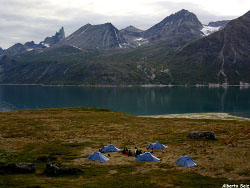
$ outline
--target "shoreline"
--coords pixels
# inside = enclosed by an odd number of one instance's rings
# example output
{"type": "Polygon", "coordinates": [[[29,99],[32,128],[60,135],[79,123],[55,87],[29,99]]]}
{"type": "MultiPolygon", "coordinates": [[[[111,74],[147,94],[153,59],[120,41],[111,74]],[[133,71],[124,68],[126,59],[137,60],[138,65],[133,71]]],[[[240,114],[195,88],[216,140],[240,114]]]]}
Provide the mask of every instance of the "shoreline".
{"type": "Polygon", "coordinates": [[[56,85],[52,85],[48,84],[49,85],[43,84],[0,84],[0,86],[34,86],[51,87],[142,87],[146,88],[161,87],[193,87],[200,88],[204,87],[213,88],[222,88],[235,87],[246,88],[250,88],[250,84],[246,83],[245,84],[237,85],[216,84],[202,85],[198,84],[194,85],[186,85],[188,84],[182,85],[162,85],[164,84],[157,85],[151,84],[133,85],[59,85],[61,84],[56,85]]]}
{"type": "Polygon", "coordinates": [[[175,114],[157,115],[141,115],[137,117],[157,118],[167,118],[171,119],[175,118],[194,119],[203,119],[220,120],[237,120],[242,121],[246,120],[250,121],[250,118],[243,117],[231,115],[228,113],[223,113],[217,112],[219,113],[193,113],[175,114]]]}

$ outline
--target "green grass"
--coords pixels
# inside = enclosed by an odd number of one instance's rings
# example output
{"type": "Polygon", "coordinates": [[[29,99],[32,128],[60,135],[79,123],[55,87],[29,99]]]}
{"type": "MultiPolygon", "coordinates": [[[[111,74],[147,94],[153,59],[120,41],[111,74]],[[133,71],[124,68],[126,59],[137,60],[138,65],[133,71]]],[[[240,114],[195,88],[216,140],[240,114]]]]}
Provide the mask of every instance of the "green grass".
{"type": "Polygon", "coordinates": [[[232,184],[249,183],[249,151],[245,148],[249,148],[249,138],[247,134],[249,130],[249,121],[172,119],[164,119],[144,118],[97,108],[79,108],[67,108],[32,110],[0,113],[0,163],[29,162],[35,163],[36,170],[34,174],[0,174],[0,187],[30,187],[34,186],[47,187],[168,187],[221,187],[225,183],[232,184]],[[169,147],[164,150],[155,150],[154,155],[162,160],[158,162],[137,162],[134,157],[125,156],[120,153],[112,153],[109,162],[97,162],[85,160],[89,154],[96,151],[103,146],[111,143],[120,148],[128,147],[132,152],[135,147],[144,151],[150,143],[158,140],[169,147]],[[79,168],[82,172],[76,175],[57,177],[48,177],[43,174],[46,164],[49,160],[71,167],[79,168]],[[185,139],[189,132],[198,130],[203,131],[214,131],[219,141],[200,141],[185,139]],[[187,168],[176,165],[176,160],[182,155],[189,155],[199,165],[193,168],[187,168]]]}

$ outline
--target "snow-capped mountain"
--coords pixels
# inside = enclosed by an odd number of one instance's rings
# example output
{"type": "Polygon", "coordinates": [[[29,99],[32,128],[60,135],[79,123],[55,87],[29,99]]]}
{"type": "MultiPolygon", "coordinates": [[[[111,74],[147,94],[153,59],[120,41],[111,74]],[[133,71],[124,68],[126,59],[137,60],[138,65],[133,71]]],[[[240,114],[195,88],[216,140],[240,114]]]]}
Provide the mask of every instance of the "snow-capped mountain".
{"type": "Polygon", "coordinates": [[[202,30],[201,30],[205,37],[206,36],[207,36],[213,33],[222,29],[228,24],[230,20],[225,20],[221,21],[211,22],[207,25],[203,25],[203,26],[202,30]]]}

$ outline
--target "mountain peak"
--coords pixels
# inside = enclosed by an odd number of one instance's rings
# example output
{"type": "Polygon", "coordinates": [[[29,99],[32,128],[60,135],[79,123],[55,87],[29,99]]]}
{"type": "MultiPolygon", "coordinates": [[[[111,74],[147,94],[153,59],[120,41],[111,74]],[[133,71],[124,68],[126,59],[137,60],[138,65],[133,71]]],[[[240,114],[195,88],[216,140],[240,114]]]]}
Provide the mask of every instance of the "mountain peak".
{"type": "Polygon", "coordinates": [[[192,13],[188,11],[189,10],[183,9],[175,13],[192,13]]]}
{"type": "Polygon", "coordinates": [[[82,27],[69,36],[58,45],[68,45],[82,50],[87,49],[103,49],[120,48],[124,48],[122,47],[128,43],[119,31],[112,23],[108,22],[107,23],[96,25],[92,25],[88,24],[82,27]]]}
{"type": "Polygon", "coordinates": [[[143,31],[139,29],[131,25],[123,29],[121,29],[129,32],[141,32],[143,31]]]}
{"type": "Polygon", "coordinates": [[[41,42],[40,43],[41,46],[45,47],[49,47],[59,42],[64,39],[65,39],[65,34],[63,26],[59,31],[60,32],[56,32],[56,34],[54,36],[45,38],[45,40],[41,42]]]}
{"type": "Polygon", "coordinates": [[[186,35],[192,40],[196,38],[202,36],[202,32],[200,31],[203,27],[201,23],[198,19],[196,15],[188,11],[188,10],[183,9],[173,14],[172,14],[164,19],[159,23],[155,25],[146,31],[144,35],[146,38],[150,38],[152,41],[165,39],[169,37],[179,36],[182,35],[182,36],[186,35]]]}

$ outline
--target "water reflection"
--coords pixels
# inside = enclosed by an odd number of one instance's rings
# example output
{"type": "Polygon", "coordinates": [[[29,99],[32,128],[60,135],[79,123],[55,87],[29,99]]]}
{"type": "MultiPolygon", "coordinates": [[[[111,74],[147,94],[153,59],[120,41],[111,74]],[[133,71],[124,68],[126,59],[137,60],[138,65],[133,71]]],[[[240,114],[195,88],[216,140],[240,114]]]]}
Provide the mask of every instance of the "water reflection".
{"type": "Polygon", "coordinates": [[[205,88],[171,87],[164,87],[148,88],[138,87],[124,88],[117,87],[111,88],[89,87],[58,87],[26,86],[0,86],[0,111],[23,109],[29,109],[46,108],[72,106],[89,106],[105,108],[137,115],[154,114],[194,113],[205,112],[250,112],[250,89],[240,89],[239,87],[219,88],[205,88]]]}

